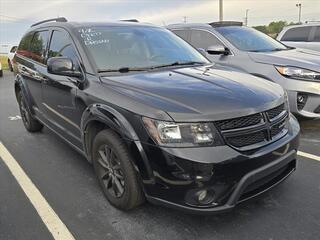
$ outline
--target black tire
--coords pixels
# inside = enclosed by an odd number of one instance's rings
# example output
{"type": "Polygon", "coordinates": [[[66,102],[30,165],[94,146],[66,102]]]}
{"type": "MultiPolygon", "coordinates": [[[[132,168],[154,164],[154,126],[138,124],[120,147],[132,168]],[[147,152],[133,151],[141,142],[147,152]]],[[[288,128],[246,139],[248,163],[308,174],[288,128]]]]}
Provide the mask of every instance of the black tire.
{"type": "Polygon", "coordinates": [[[93,153],[93,166],[100,185],[108,201],[114,206],[122,210],[127,210],[135,208],[144,202],[144,195],[138,180],[136,172],[133,166],[130,154],[123,140],[115,133],[112,130],[108,129],[98,133],[94,140],[92,149],[93,153]]]}
{"type": "Polygon", "coordinates": [[[35,119],[29,111],[23,97],[22,96],[21,92],[18,92],[17,97],[18,102],[20,111],[20,114],[24,125],[27,131],[32,132],[38,132],[42,130],[43,126],[39,121],[35,119]]]}
{"type": "Polygon", "coordinates": [[[4,76],[3,75],[3,70],[0,70],[0,77],[4,76]]]}

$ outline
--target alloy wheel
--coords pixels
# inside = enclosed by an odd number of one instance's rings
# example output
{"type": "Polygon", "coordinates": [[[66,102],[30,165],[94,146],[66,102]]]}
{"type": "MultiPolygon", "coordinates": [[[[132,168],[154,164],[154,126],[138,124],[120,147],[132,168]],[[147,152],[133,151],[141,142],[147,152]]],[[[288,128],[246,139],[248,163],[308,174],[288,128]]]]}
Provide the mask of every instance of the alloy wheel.
{"type": "Polygon", "coordinates": [[[124,193],[125,189],[125,182],[124,175],[121,168],[120,162],[113,149],[106,145],[104,145],[99,148],[98,153],[97,165],[98,167],[99,176],[101,180],[102,181],[106,191],[112,196],[116,198],[120,198],[124,193]]]}

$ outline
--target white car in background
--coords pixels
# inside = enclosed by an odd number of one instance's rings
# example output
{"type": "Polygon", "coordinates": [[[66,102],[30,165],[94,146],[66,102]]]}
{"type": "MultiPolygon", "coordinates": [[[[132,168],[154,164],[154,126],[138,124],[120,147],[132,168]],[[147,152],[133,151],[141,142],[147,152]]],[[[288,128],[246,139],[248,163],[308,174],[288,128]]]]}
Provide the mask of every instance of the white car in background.
{"type": "Polygon", "coordinates": [[[300,25],[296,25],[285,27],[279,34],[277,38],[277,40],[291,47],[301,48],[313,50],[318,51],[320,51],[320,22],[316,22],[318,23],[308,23],[300,25]]]}
{"type": "Polygon", "coordinates": [[[13,59],[17,49],[17,46],[15,45],[11,47],[9,52],[7,56],[8,58],[8,66],[10,71],[12,72],[13,70],[13,59]]]}

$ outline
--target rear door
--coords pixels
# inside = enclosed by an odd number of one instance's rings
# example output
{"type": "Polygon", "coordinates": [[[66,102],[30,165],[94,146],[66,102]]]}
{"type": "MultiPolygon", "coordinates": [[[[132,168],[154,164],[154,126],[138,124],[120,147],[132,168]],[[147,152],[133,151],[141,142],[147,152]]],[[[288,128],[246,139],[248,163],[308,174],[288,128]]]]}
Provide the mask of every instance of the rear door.
{"type": "Polygon", "coordinates": [[[23,78],[26,85],[27,94],[33,109],[36,110],[37,115],[39,108],[42,102],[42,84],[43,76],[42,74],[46,69],[45,61],[47,52],[47,47],[49,32],[46,28],[43,30],[39,30],[28,34],[22,39],[17,52],[17,65],[19,73],[23,78]]]}
{"type": "MultiPolygon", "coordinates": [[[[45,74],[45,79],[43,82],[43,98],[42,109],[48,121],[52,128],[74,145],[81,148],[81,141],[80,126],[81,116],[83,109],[79,109],[76,104],[76,98],[78,87],[78,81],[79,79],[72,77],[49,74],[46,69],[45,74]]],[[[80,69],[80,58],[73,42],[68,32],[63,29],[57,28],[52,29],[50,41],[48,48],[48,60],[52,57],[67,57],[71,59],[75,67],[76,68],[80,69]]]]}

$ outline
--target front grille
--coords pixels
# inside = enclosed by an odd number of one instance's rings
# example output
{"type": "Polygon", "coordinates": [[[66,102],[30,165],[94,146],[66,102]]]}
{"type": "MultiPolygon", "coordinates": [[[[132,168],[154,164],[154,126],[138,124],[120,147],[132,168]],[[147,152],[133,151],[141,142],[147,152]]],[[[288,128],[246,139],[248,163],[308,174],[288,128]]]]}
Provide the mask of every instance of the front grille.
{"type": "Polygon", "coordinates": [[[236,118],[220,121],[215,122],[216,126],[220,131],[227,144],[239,149],[240,150],[248,150],[262,146],[276,140],[287,133],[287,129],[288,113],[286,109],[284,103],[278,106],[269,110],[259,113],[243,117],[236,118]]]}
{"type": "Polygon", "coordinates": [[[274,108],[267,111],[267,116],[268,114],[269,119],[273,119],[278,116],[285,110],[284,108],[284,104],[283,104],[279,105],[280,106],[274,108]]]}
{"type": "Polygon", "coordinates": [[[252,134],[248,134],[240,136],[233,137],[227,138],[227,141],[232,145],[236,147],[241,147],[250,145],[255,144],[261,142],[263,142],[265,139],[264,133],[261,130],[260,132],[256,132],[252,134]]]}
{"type": "Polygon", "coordinates": [[[271,127],[271,137],[274,137],[279,134],[283,131],[286,123],[286,119],[283,119],[283,120],[276,124],[271,127]]]}
{"type": "Polygon", "coordinates": [[[225,130],[239,128],[246,127],[258,124],[262,122],[262,116],[260,113],[252,115],[238,118],[237,118],[226,120],[221,121],[217,121],[216,123],[221,130],[225,130]]]}

